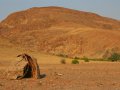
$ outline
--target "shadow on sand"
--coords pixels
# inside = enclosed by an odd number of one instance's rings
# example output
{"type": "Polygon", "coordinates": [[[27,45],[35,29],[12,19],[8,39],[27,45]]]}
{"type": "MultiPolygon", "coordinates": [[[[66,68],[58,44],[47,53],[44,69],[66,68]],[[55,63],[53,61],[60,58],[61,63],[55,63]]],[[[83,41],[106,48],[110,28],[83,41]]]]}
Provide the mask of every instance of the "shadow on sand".
{"type": "Polygon", "coordinates": [[[46,74],[41,74],[40,77],[40,79],[42,79],[46,77],[46,74]]]}

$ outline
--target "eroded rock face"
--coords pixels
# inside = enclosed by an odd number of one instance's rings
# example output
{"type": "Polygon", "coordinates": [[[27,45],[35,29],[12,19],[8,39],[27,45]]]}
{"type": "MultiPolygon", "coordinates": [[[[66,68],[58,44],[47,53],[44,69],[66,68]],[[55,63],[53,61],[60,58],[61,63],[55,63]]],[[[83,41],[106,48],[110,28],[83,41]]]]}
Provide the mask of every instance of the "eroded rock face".
{"type": "Polygon", "coordinates": [[[0,31],[2,36],[6,38],[12,43],[15,45],[19,45],[19,46],[32,51],[37,51],[49,53],[57,55],[62,54],[72,57],[79,56],[79,57],[83,56],[92,57],[102,57],[107,50],[112,50],[110,49],[118,48],[117,51],[119,51],[120,49],[120,45],[119,47],[120,42],[119,37],[120,39],[120,32],[119,27],[120,29],[120,23],[119,21],[108,18],[103,17],[93,13],[91,13],[80,11],[68,9],[60,7],[44,7],[42,8],[33,8],[23,11],[14,13],[10,15],[4,20],[0,23],[0,31]]]}
{"type": "Polygon", "coordinates": [[[28,62],[24,67],[23,70],[23,75],[22,76],[18,76],[17,79],[29,78],[33,78],[38,79],[40,78],[40,71],[39,66],[36,59],[34,58],[33,58],[27,54],[22,54],[18,55],[18,57],[22,57],[22,59],[28,62]]]}

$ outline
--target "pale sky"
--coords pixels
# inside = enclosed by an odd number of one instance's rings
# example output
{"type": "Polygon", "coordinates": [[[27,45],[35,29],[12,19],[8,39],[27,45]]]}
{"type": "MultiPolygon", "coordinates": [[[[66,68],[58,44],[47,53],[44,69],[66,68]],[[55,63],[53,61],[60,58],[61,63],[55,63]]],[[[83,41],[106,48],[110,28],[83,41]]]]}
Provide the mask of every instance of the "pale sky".
{"type": "Polygon", "coordinates": [[[0,21],[4,19],[10,14],[14,12],[23,10],[34,7],[39,7],[54,6],[59,6],[73,9],[85,11],[89,12],[93,12],[103,16],[109,17],[120,20],[120,0],[0,0],[0,21]]]}

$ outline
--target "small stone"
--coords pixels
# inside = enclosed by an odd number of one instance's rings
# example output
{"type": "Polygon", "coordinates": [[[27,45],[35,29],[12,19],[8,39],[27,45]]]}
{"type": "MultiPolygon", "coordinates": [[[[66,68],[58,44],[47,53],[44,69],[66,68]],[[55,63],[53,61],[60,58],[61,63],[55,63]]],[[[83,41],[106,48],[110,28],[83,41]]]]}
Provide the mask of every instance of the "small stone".
{"type": "Polygon", "coordinates": [[[3,86],[1,83],[0,86],[3,86]]]}
{"type": "Polygon", "coordinates": [[[42,85],[42,84],[41,80],[38,84],[41,85],[42,85]]]}

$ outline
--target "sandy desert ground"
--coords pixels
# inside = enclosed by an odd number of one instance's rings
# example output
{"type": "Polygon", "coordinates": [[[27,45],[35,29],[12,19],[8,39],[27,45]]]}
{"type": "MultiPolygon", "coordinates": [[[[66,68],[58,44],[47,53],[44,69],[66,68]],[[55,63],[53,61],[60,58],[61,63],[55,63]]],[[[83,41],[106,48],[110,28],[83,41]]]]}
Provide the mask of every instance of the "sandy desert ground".
{"type": "Polygon", "coordinates": [[[21,72],[22,71],[19,71],[18,67],[20,67],[25,64],[22,61],[20,64],[16,65],[16,63],[18,59],[17,60],[14,53],[13,57],[12,55],[8,56],[5,57],[0,60],[0,90],[120,90],[120,63],[118,62],[84,62],[80,61],[80,64],[76,65],[70,64],[71,60],[69,59],[67,60],[67,64],[63,65],[64,64],[60,64],[60,57],[47,55],[41,54],[31,54],[34,56],[38,59],[38,62],[40,66],[41,74],[42,75],[46,75],[44,78],[36,80],[32,79],[15,80],[17,74],[21,72]]]}

